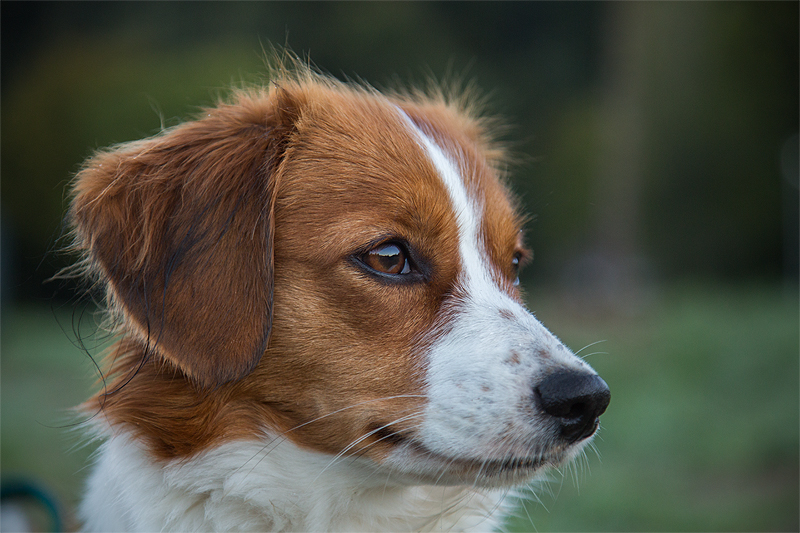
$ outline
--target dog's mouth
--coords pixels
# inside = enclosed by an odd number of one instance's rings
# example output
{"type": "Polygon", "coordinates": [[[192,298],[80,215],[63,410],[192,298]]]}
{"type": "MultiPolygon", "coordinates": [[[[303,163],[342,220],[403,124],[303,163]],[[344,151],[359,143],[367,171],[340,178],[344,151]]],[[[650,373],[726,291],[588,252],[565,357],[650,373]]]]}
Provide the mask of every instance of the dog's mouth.
{"type": "Polygon", "coordinates": [[[372,430],[373,439],[387,446],[404,451],[406,455],[415,459],[426,466],[425,470],[430,469],[436,472],[437,482],[448,483],[470,482],[480,485],[489,485],[514,483],[531,478],[546,468],[559,465],[568,457],[571,445],[556,445],[535,453],[521,456],[515,455],[503,458],[490,458],[452,457],[443,455],[431,450],[407,433],[394,429],[390,426],[382,426],[372,430]]]}

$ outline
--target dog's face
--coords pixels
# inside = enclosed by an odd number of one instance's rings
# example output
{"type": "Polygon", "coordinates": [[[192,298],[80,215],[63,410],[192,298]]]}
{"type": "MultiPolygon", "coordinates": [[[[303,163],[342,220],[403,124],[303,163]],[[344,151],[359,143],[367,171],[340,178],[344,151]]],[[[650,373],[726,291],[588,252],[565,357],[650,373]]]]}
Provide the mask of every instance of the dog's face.
{"type": "Polygon", "coordinates": [[[310,78],[274,87],[269,93],[241,95],[237,102],[210,110],[206,116],[154,138],[96,156],[79,175],[73,212],[80,246],[87,251],[120,314],[128,337],[114,354],[115,392],[97,398],[111,423],[139,434],[160,458],[189,457],[221,442],[280,434],[306,449],[352,457],[406,479],[432,483],[493,485],[523,482],[543,467],[567,460],[594,431],[608,400],[608,389],[586,364],[572,354],[521,305],[516,271],[528,255],[521,238],[521,220],[498,174],[499,152],[487,141],[478,121],[438,101],[391,98],[310,78]]]}

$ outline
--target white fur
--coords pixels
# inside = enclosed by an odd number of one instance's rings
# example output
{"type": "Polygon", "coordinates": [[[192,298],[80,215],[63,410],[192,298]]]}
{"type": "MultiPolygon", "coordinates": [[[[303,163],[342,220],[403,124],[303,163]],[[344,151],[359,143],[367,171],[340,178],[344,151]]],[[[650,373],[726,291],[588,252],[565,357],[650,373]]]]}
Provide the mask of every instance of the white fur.
{"type": "Polygon", "coordinates": [[[423,531],[490,531],[499,526],[498,518],[489,517],[492,512],[506,508],[504,491],[476,491],[468,488],[402,485],[393,482],[365,460],[344,459],[330,466],[331,456],[303,450],[283,438],[233,442],[215,448],[197,457],[160,466],[153,462],[139,444],[124,434],[117,434],[102,445],[81,511],[87,531],[423,531]]]}

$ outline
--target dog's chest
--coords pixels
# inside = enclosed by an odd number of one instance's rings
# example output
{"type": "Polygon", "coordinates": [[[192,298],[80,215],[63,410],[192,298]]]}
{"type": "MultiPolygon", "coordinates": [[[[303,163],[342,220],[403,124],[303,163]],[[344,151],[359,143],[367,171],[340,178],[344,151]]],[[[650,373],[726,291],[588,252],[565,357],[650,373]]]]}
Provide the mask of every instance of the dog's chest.
{"type": "Polygon", "coordinates": [[[104,443],[98,453],[98,462],[89,482],[89,489],[81,509],[85,531],[152,531],[156,530],[243,531],[491,531],[501,526],[497,514],[508,506],[506,491],[474,490],[461,487],[405,486],[388,483],[364,464],[330,464],[330,457],[302,450],[284,439],[228,443],[199,457],[163,465],[155,465],[134,441],[118,434],[104,443]]]}

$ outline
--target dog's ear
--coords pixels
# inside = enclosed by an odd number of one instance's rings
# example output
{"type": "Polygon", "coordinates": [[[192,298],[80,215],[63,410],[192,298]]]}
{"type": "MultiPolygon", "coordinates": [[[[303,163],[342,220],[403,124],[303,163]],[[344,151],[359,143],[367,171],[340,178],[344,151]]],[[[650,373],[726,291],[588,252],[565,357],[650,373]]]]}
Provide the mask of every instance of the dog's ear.
{"type": "Polygon", "coordinates": [[[297,101],[285,90],[274,86],[270,92],[238,93],[231,102],[205,111],[198,119],[173,128],[149,139],[125,144],[90,158],[76,178],[71,216],[76,232],[76,241],[107,286],[110,303],[120,311],[136,336],[160,357],[171,362],[201,387],[213,387],[245,376],[256,366],[268,345],[272,316],[274,209],[277,190],[276,174],[294,130],[298,112],[297,101]]]}

